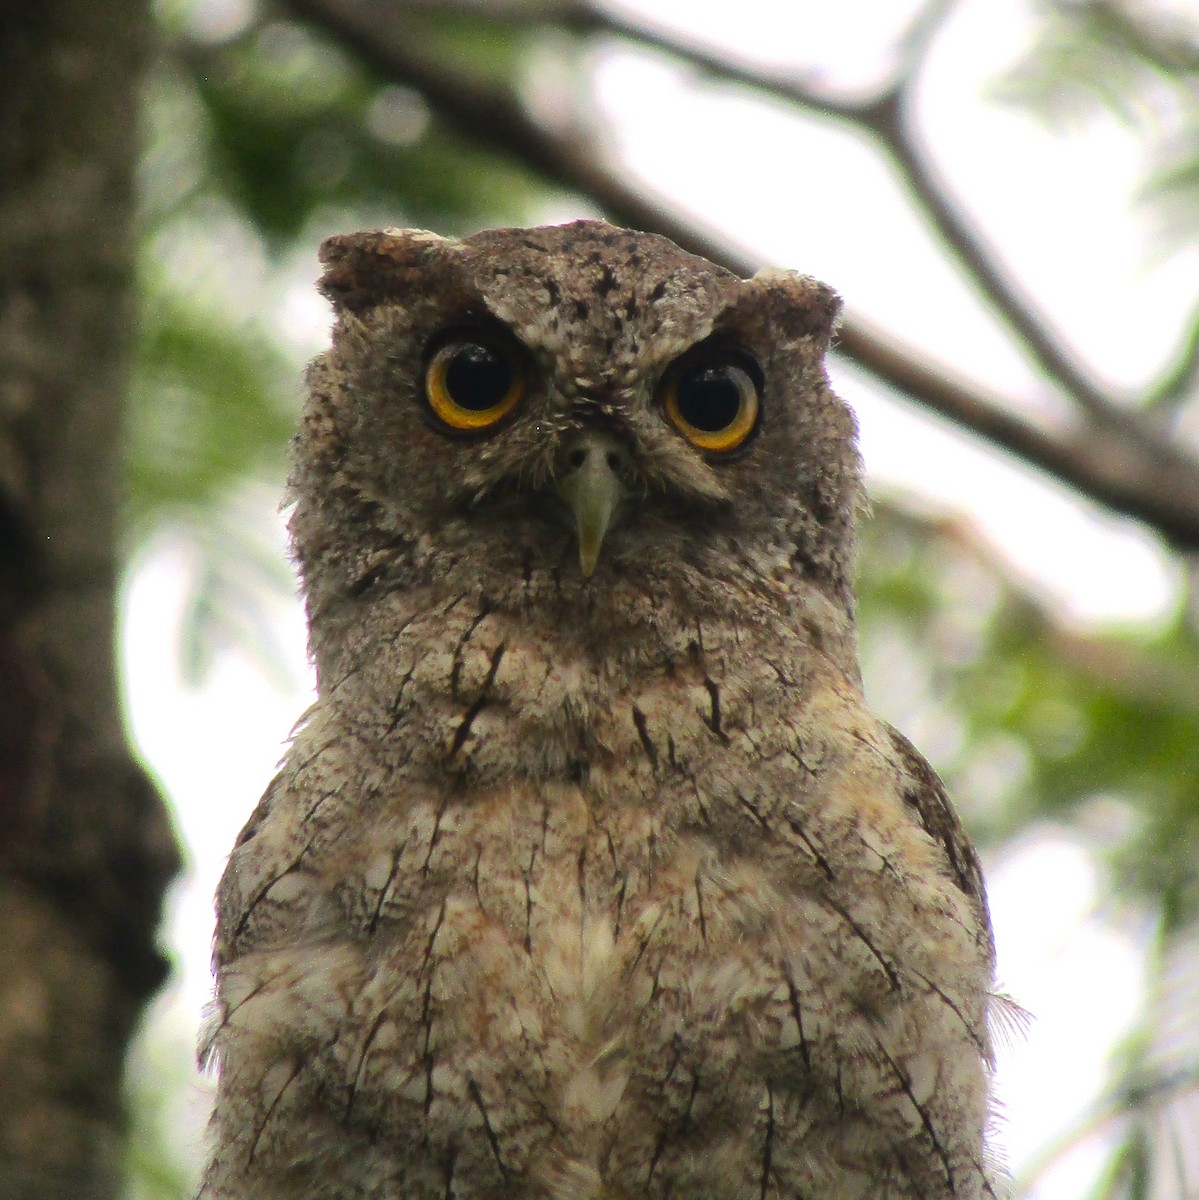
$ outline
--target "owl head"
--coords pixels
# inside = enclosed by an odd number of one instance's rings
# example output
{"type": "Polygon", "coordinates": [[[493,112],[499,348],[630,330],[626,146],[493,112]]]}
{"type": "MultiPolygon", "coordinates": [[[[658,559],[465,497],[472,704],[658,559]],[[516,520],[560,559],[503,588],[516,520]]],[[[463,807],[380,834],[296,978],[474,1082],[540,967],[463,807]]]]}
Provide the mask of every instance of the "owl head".
{"type": "Polygon", "coordinates": [[[486,605],[530,613],[567,610],[592,632],[665,611],[785,609],[796,588],[814,589],[849,615],[855,515],[860,503],[860,474],[853,415],[829,388],[823,362],[840,304],[832,290],[808,277],[772,270],[744,280],[656,235],[626,231],[595,220],[558,226],[488,230],[458,241],[422,231],[384,230],[334,237],[323,243],[321,288],[336,311],[332,345],[308,370],[310,396],[293,449],[293,543],[304,577],[314,629],[327,612],[400,589],[457,595],[477,593],[486,605]]]}

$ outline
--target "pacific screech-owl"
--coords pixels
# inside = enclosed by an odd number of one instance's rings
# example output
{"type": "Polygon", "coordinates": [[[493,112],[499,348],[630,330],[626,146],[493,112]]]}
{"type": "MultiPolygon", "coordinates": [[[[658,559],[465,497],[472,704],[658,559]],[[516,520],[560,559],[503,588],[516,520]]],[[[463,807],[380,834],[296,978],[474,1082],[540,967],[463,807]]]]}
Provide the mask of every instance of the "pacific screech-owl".
{"type": "Polygon", "coordinates": [[[218,895],[218,995],[208,1046],[220,1069],[205,1200],[971,1200],[990,1193],[984,1161],[990,1053],[987,1019],[993,950],[979,866],[935,774],[909,743],[864,707],[856,658],[851,572],[861,485],[853,415],[829,388],[823,364],[839,301],[812,278],[770,270],[745,281],[654,236],[585,221],[559,227],[491,230],[460,240],[394,229],[326,241],[322,288],[337,313],[331,348],[315,362],[293,455],[291,531],[307,599],[319,697],[233,852],[218,895]]]}

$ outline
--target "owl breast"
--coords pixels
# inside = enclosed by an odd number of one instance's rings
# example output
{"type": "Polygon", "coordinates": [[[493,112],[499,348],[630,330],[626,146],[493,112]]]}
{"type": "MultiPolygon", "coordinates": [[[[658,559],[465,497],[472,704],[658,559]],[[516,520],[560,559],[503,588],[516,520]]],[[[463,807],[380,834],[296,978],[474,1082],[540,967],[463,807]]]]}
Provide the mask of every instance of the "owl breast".
{"type": "Polygon", "coordinates": [[[399,597],[377,618],[400,633],[362,641],[383,651],[348,658],[232,858],[222,893],[223,1016],[216,1043],[256,1113],[235,1151],[245,1161],[290,1162],[297,1196],[319,1196],[319,1172],[335,1161],[369,1197],[614,1197],[978,1196],[983,1170],[954,1129],[983,1120],[987,957],[968,898],[946,873],[937,845],[905,812],[888,740],[845,679],[809,644],[755,646],[752,627],[733,634],[692,621],[602,650],[597,642],[539,636],[524,619],[466,600],[423,614],[399,597]]]}

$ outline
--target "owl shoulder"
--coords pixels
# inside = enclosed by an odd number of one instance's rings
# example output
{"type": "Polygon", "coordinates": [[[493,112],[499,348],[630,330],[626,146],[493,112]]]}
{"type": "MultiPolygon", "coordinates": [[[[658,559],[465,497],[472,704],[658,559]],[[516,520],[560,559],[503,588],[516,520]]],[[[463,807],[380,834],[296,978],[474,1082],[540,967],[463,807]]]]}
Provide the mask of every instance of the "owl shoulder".
{"type": "Polygon", "coordinates": [[[940,777],[923,756],[905,736],[889,724],[883,723],[883,729],[889,740],[900,774],[900,792],[907,812],[942,850],[949,877],[966,896],[977,913],[984,928],[989,928],[985,887],[980,860],[960,821],[940,777]]]}

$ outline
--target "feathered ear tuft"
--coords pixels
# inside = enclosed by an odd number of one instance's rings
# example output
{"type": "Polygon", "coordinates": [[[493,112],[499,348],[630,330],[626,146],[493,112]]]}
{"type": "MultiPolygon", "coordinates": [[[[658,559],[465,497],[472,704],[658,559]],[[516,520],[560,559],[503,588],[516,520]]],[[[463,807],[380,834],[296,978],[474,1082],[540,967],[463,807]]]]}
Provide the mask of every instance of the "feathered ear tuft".
{"type": "Polygon", "coordinates": [[[790,271],[767,269],[756,273],[749,282],[770,302],[775,326],[784,336],[794,339],[810,337],[822,348],[827,347],[835,328],[842,306],[840,296],[829,286],[811,277],[790,271]]]}
{"type": "Polygon", "coordinates": [[[427,269],[431,255],[455,243],[437,234],[422,230],[402,230],[390,228],[329,237],[320,247],[319,258],[326,268],[318,286],[337,311],[358,313],[410,291],[427,269]]]}

